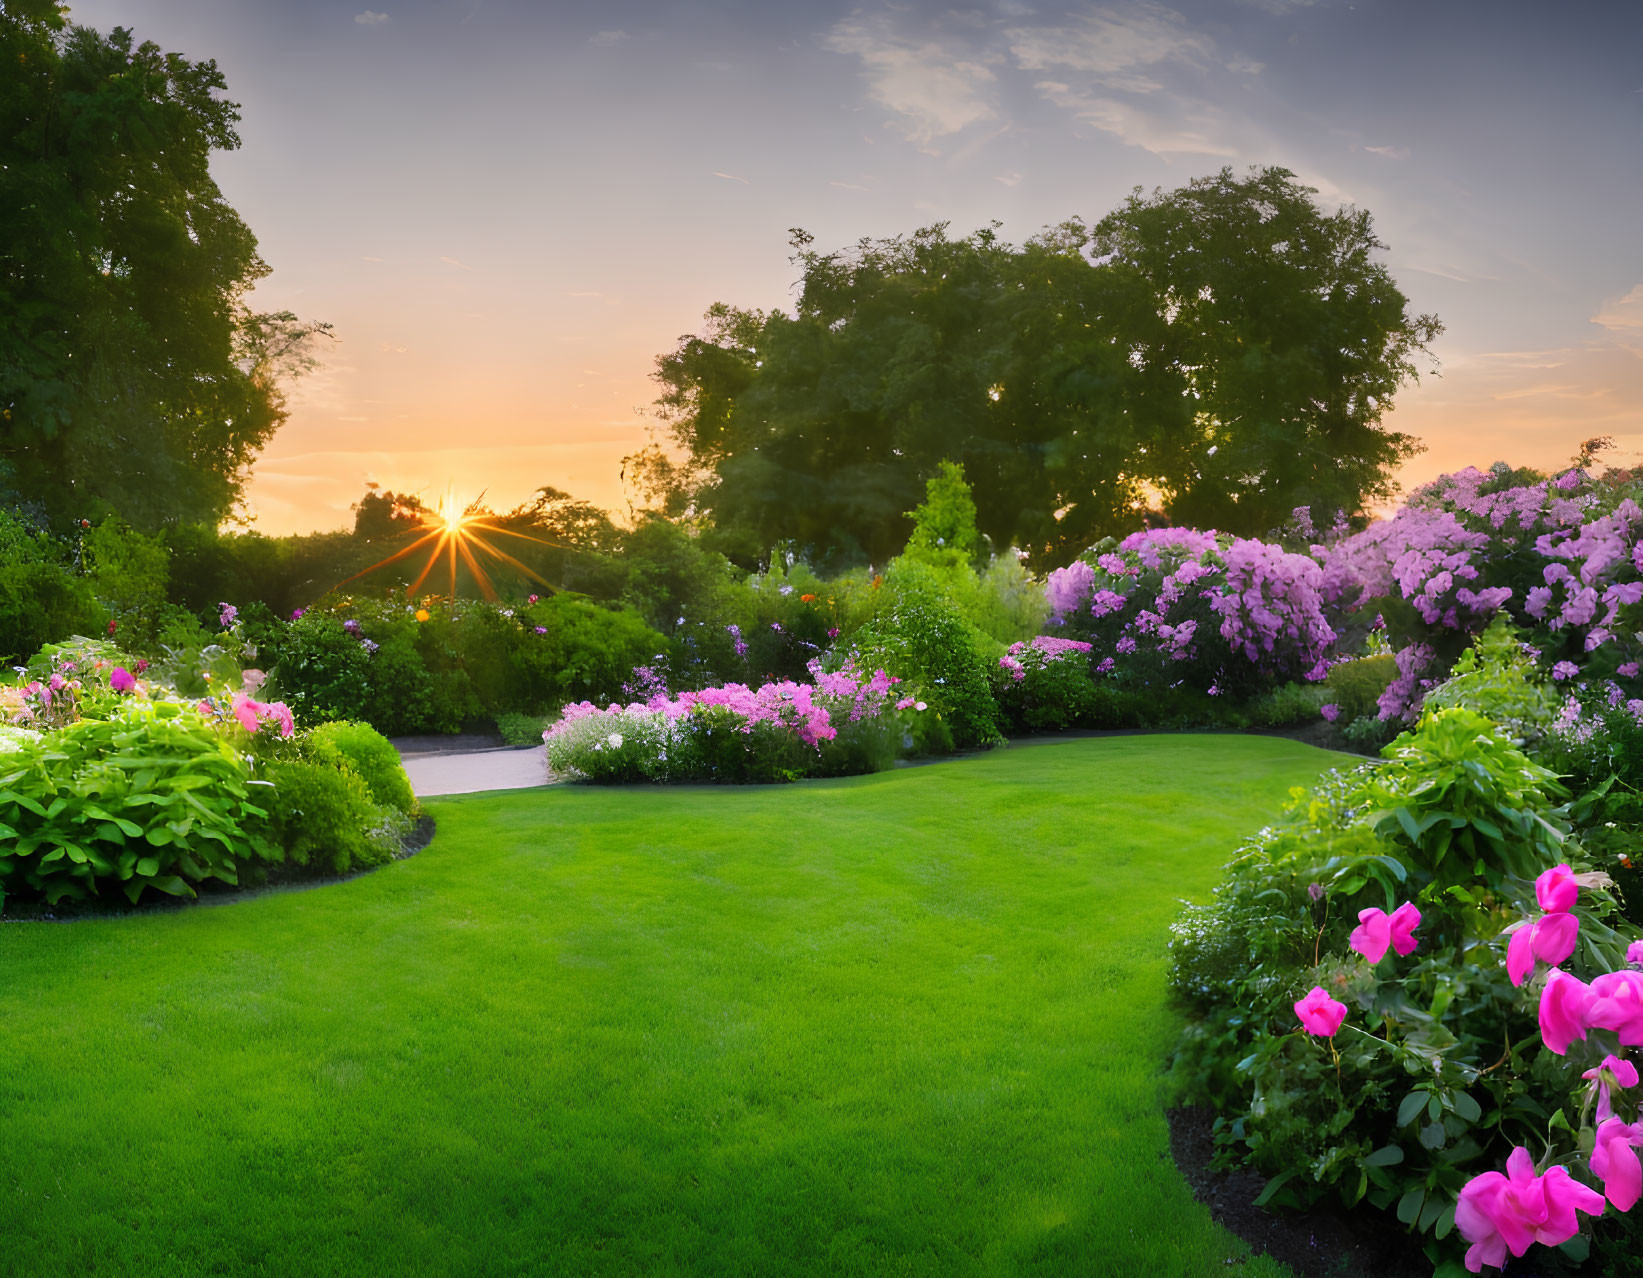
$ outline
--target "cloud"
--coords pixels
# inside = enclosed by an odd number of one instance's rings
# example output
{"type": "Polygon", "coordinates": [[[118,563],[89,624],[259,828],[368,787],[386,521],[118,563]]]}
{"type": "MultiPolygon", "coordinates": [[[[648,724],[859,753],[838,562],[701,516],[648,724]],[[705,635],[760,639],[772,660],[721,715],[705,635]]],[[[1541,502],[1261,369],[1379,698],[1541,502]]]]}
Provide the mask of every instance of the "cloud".
{"type": "Polygon", "coordinates": [[[1070,25],[1014,28],[1004,33],[1016,65],[1027,71],[1077,72],[1091,75],[1107,90],[1141,94],[1157,92],[1164,86],[1148,72],[1171,60],[1198,66],[1214,59],[1214,46],[1207,36],[1189,29],[1181,15],[1159,4],[1145,2],[1123,10],[1111,8],[1094,9],[1082,14],[1070,25]]]}
{"type": "Polygon", "coordinates": [[[1622,345],[1637,348],[1639,353],[1643,355],[1643,284],[1639,284],[1617,300],[1605,302],[1601,310],[1593,316],[1591,322],[1605,329],[1622,345]]]}
{"type": "Polygon", "coordinates": [[[1410,153],[1406,148],[1394,146],[1366,146],[1361,148],[1366,152],[1384,157],[1389,159],[1404,160],[1409,158],[1410,153]]]}
{"type": "Polygon", "coordinates": [[[456,267],[459,269],[466,270],[471,269],[455,257],[447,256],[440,256],[439,261],[445,264],[456,267]]]}
{"type": "Polygon", "coordinates": [[[834,187],[847,190],[865,192],[871,189],[864,185],[836,180],[829,180],[828,185],[834,187]]]}
{"type": "Polygon", "coordinates": [[[1014,187],[1023,181],[1024,175],[1018,172],[1011,172],[994,176],[993,180],[1007,187],[1014,187]]]}
{"type": "Polygon", "coordinates": [[[589,40],[590,44],[601,47],[611,47],[628,40],[631,36],[624,30],[615,29],[598,31],[589,40]]]}
{"type": "Polygon", "coordinates": [[[381,262],[385,259],[375,256],[362,256],[360,260],[367,262],[381,262]]]}
{"type": "Polygon", "coordinates": [[[711,175],[723,179],[750,185],[749,180],[743,177],[719,171],[711,171],[711,175]]]}
{"type": "Polygon", "coordinates": [[[354,15],[353,21],[358,25],[367,26],[378,25],[389,21],[389,15],[384,12],[379,12],[368,9],[354,15]]]}
{"type": "Polygon", "coordinates": [[[996,76],[973,52],[938,35],[906,36],[895,30],[888,15],[863,16],[859,13],[838,22],[822,42],[830,50],[859,58],[870,98],[896,114],[897,124],[908,140],[927,150],[936,139],[954,134],[975,123],[997,117],[992,94],[996,76]]]}
{"type": "Polygon", "coordinates": [[[1233,157],[1240,152],[1226,136],[1221,117],[1206,105],[1172,100],[1169,112],[1152,111],[1112,97],[1084,92],[1058,81],[1041,81],[1035,86],[1044,98],[1072,114],[1079,121],[1160,156],[1182,154],[1233,157]]]}

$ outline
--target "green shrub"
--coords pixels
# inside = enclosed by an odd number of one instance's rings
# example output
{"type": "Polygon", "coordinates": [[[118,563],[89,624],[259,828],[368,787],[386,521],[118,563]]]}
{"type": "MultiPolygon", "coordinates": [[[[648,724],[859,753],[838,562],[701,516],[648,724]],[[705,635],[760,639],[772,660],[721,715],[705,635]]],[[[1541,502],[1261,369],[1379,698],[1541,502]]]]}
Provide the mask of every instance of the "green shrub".
{"type": "Polygon", "coordinates": [[[514,681],[504,689],[503,700],[486,703],[498,707],[514,705],[536,713],[550,712],[569,702],[585,700],[604,702],[619,698],[635,667],[651,662],[668,647],[667,641],[634,611],[610,609],[578,596],[560,594],[544,597],[520,610],[509,639],[513,646],[509,658],[514,681]]]}
{"type": "Polygon", "coordinates": [[[1397,676],[1396,660],[1390,653],[1343,662],[1332,667],[1323,682],[1330,701],[1340,707],[1338,722],[1346,725],[1364,716],[1378,716],[1378,700],[1397,676]]]}
{"type": "Polygon", "coordinates": [[[1258,727],[1286,727],[1311,724],[1319,720],[1321,708],[1330,701],[1330,693],[1323,687],[1316,684],[1291,683],[1281,685],[1254,698],[1245,708],[1245,714],[1249,723],[1258,727]]]}
{"type": "Polygon", "coordinates": [[[0,509],[0,663],[9,664],[37,651],[41,646],[76,633],[88,634],[103,633],[108,615],[96,599],[89,581],[72,573],[70,548],[42,533],[30,531],[18,518],[0,509]]]}
{"type": "Polygon", "coordinates": [[[132,529],[116,516],[110,516],[93,528],[84,539],[85,559],[94,593],[115,617],[119,640],[138,652],[151,647],[162,624],[171,619],[166,597],[170,572],[169,551],[162,541],[132,529]]]}
{"type": "Polygon", "coordinates": [[[507,745],[513,746],[540,745],[543,741],[543,733],[550,720],[542,716],[529,715],[512,712],[504,712],[496,717],[497,731],[507,745]]]}
{"type": "Polygon", "coordinates": [[[365,781],[348,765],[298,758],[275,761],[267,768],[271,791],[271,827],[293,864],[315,870],[342,873],[388,862],[396,854],[393,842],[382,833],[391,828],[365,781]]]}
{"type": "MultiPolygon", "coordinates": [[[[1221,1161],[1249,1164],[1272,1178],[1263,1199],[1293,1205],[1333,1196],[1348,1207],[1364,1202],[1392,1212],[1421,1238],[1435,1263],[1448,1253],[1457,1193],[1474,1175],[1497,1169],[1515,1144],[1541,1149],[1557,1136],[1559,1108],[1578,1115],[1583,1071],[1608,1050],[1596,1038],[1560,1057],[1541,1049],[1535,1030],[1540,981],[1514,988],[1503,963],[1506,930],[1539,917],[1533,880],[1562,861],[1583,872],[1590,865],[1570,831],[1559,782],[1483,718],[1462,708],[1429,712],[1386,750],[1387,762],[1332,775],[1310,793],[1298,793],[1280,821],[1257,834],[1232,863],[1211,905],[1189,907],[1174,929],[1170,982],[1190,1018],[1175,1059],[1175,1077],[1191,1097],[1216,1107],[1215,1139],[1221,1161]],[[1392,908],[1410,901],[1421,911],[1415,952],[1370,965],[1347,946],[1361,910],[1392,908]],[[1333,1039],[1301,1033],[1293,1004],[1315,986],[1346,1005],[1347,1022],[1333,1039]]],[[[1584,879],[1577,905],[1579,946],[1566,966],[1577,977],[1621,969],[1635,930],[1616,923],[1614,898],[1600,877],[1584,879]]]]}
{"type": "Polygon", "coordinates": [[[915,563],[898,564],[885,585],[891,597],[856,636],[857,664],[866,670],[881,666],[919,689],[934,710],[950,725],[954,740],[960,748],[996,744],[1001,738],[998,708],[991,691],[990,676],[997,659],[996,646],[972,626],[942,592],[933,570],[915,563]]]}
{"type": "Polygon", "coordinates": [[[314,761],[349,767],[364,781],[374,803],[411,815],[418,809],[416,799],[397,750],[388,739],[368,724],[345,721],[334,721],[318,725],[308,733],[305,742],[307,752],[314,761]]]}
{"type": "Polygon", "coordinates": [[[1560,699],[1543,677],[1503,612],[1477,638],[1471,647],[1461,654],[1446,680],[1426,693],[1424,705],[1430,708],[1465,707],[1476,711],[1517,737],[1532,740],[1541,736],[1558,712],[1560,699]]]}
{"type": "Polygon", "coordinates": [[[1067,729],[1104,726],[1111,708],[1112,690],[1101,685],[1091,673],[1086,654],[1073,651],[1051,656],[1030,645],[1017,644],[993,668],[991,678],[993,694],[1004,726],[1009,733],[1062,731],[1067,729]]]}
{"type": "Polygon", "coordinates": [[[256,790],[245,758],[194,707],[176,702],[129,699],[105,719],[80,719],[6,754],[0,766],[0,904],[8,894],[38,895],[50,903],[91,898],[105,888],[119,888],[133,903],[149,888],[173,895],[194,896],[194,885],[210,878],[237,885],[243,864],[279,860],[279,851],[263,836],[264,790],[256,790]]]}

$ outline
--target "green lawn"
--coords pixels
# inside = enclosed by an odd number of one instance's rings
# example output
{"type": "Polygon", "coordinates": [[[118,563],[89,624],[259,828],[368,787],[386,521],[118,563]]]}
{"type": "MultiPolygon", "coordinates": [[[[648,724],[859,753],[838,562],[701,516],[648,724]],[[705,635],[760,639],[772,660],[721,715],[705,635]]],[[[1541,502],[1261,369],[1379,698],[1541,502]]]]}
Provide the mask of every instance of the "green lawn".
{"type": "MultiPolygon", "coordinates": [[[[1239,835],[1267,821],[1290,786],[1307,782],[1336,757],[1266,737],[1149,737],[1070,741],[864,778],[764,788],[599,790],[567,787],[438,801],[436,841],[417,857],[348,882],[210,908],[68,925],[21,923],[0,927],[0,1274],[1212,1274],[1247,1252],[1193,1201],[1169,1160],[1159,1070],[1174,1029],[1163,999],[1167,927],[1179,896],[1204,897],[1239,835]]],[[[1278,1275],[1263,1258],[1235,1272],[1278,1275]]]]}

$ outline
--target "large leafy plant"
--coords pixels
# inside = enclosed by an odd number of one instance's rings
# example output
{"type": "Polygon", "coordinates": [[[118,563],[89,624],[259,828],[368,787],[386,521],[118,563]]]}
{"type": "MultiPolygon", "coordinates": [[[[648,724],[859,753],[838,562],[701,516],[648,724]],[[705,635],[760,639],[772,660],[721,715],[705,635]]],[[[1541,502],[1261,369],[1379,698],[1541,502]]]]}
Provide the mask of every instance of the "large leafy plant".
{"type": "Polygon", "coordinates": [[[246,760],[197,708],[171,701],[131,699],[105,719],[80,719],[4,755],[0,768],[0,899],[24,889],[52,903],[92,898],[108,887],[119,890],[134,903],[149,889],[176,896],[194,896],[194,885],[210,879],[237,885],[244,863],[280,860],[281,852],[262,832],[263,802],[246,760]]]}
{"type": "Polygon", "coordinates": [[[1186,1091],[1217,1106],[1216,1140],[1222,1161],[1252,1164],[1269,1176],[1266,1200],[1302,1205],[1327,1195],[1388,1210],[1425,1241],[1435,1260],[1449,1254],[1461,1191],[1504,1165],[1511,1149],[1591,1151],[1591,1130],[1579,1137],[1583,1066],[1597,1066],[1616,1041],[1599,1025],[1577,1051],[1535,1035],[1537,997],[1562,980],[1621,970],[1636,931],[1618,920],[1607,876],[1592,872],[1570,829],[1559,781],[1480,716],[1463,708],[1433,712],[1387,749],[1385,762],[1331,777],[1311,793],[1297,793],[1280,822],[1258,834],[1229,867],[1229,878],[1209,906],[1189,908],[1174,931],[1172,983],[1191,1018],[1175,1062],[1186,1091]],[[1419,925],[1392,957],[1364,939],[1401,917],[1419,925]],[[1559,904],[1568,921],[1553,924],[1542,885],[1560,874],[1580,889],[1559,904]],[[1332,1023],[1307,1020],[1320,1006],[1336,1010],[1332,1023]]]}

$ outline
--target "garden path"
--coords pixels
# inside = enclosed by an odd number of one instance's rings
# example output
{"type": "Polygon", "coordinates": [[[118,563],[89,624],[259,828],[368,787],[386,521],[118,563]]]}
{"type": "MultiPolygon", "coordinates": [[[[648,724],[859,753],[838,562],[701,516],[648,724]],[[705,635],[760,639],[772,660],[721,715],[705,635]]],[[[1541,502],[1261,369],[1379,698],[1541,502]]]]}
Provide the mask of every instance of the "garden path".
{"type": "Polygon", "coordinates": [[[419,798],[541,786],[549,783],[544,745],[526,748],[497,748],[468,752],[417,752],[400,745],[402,761],[414,791],[419,798]]]}

